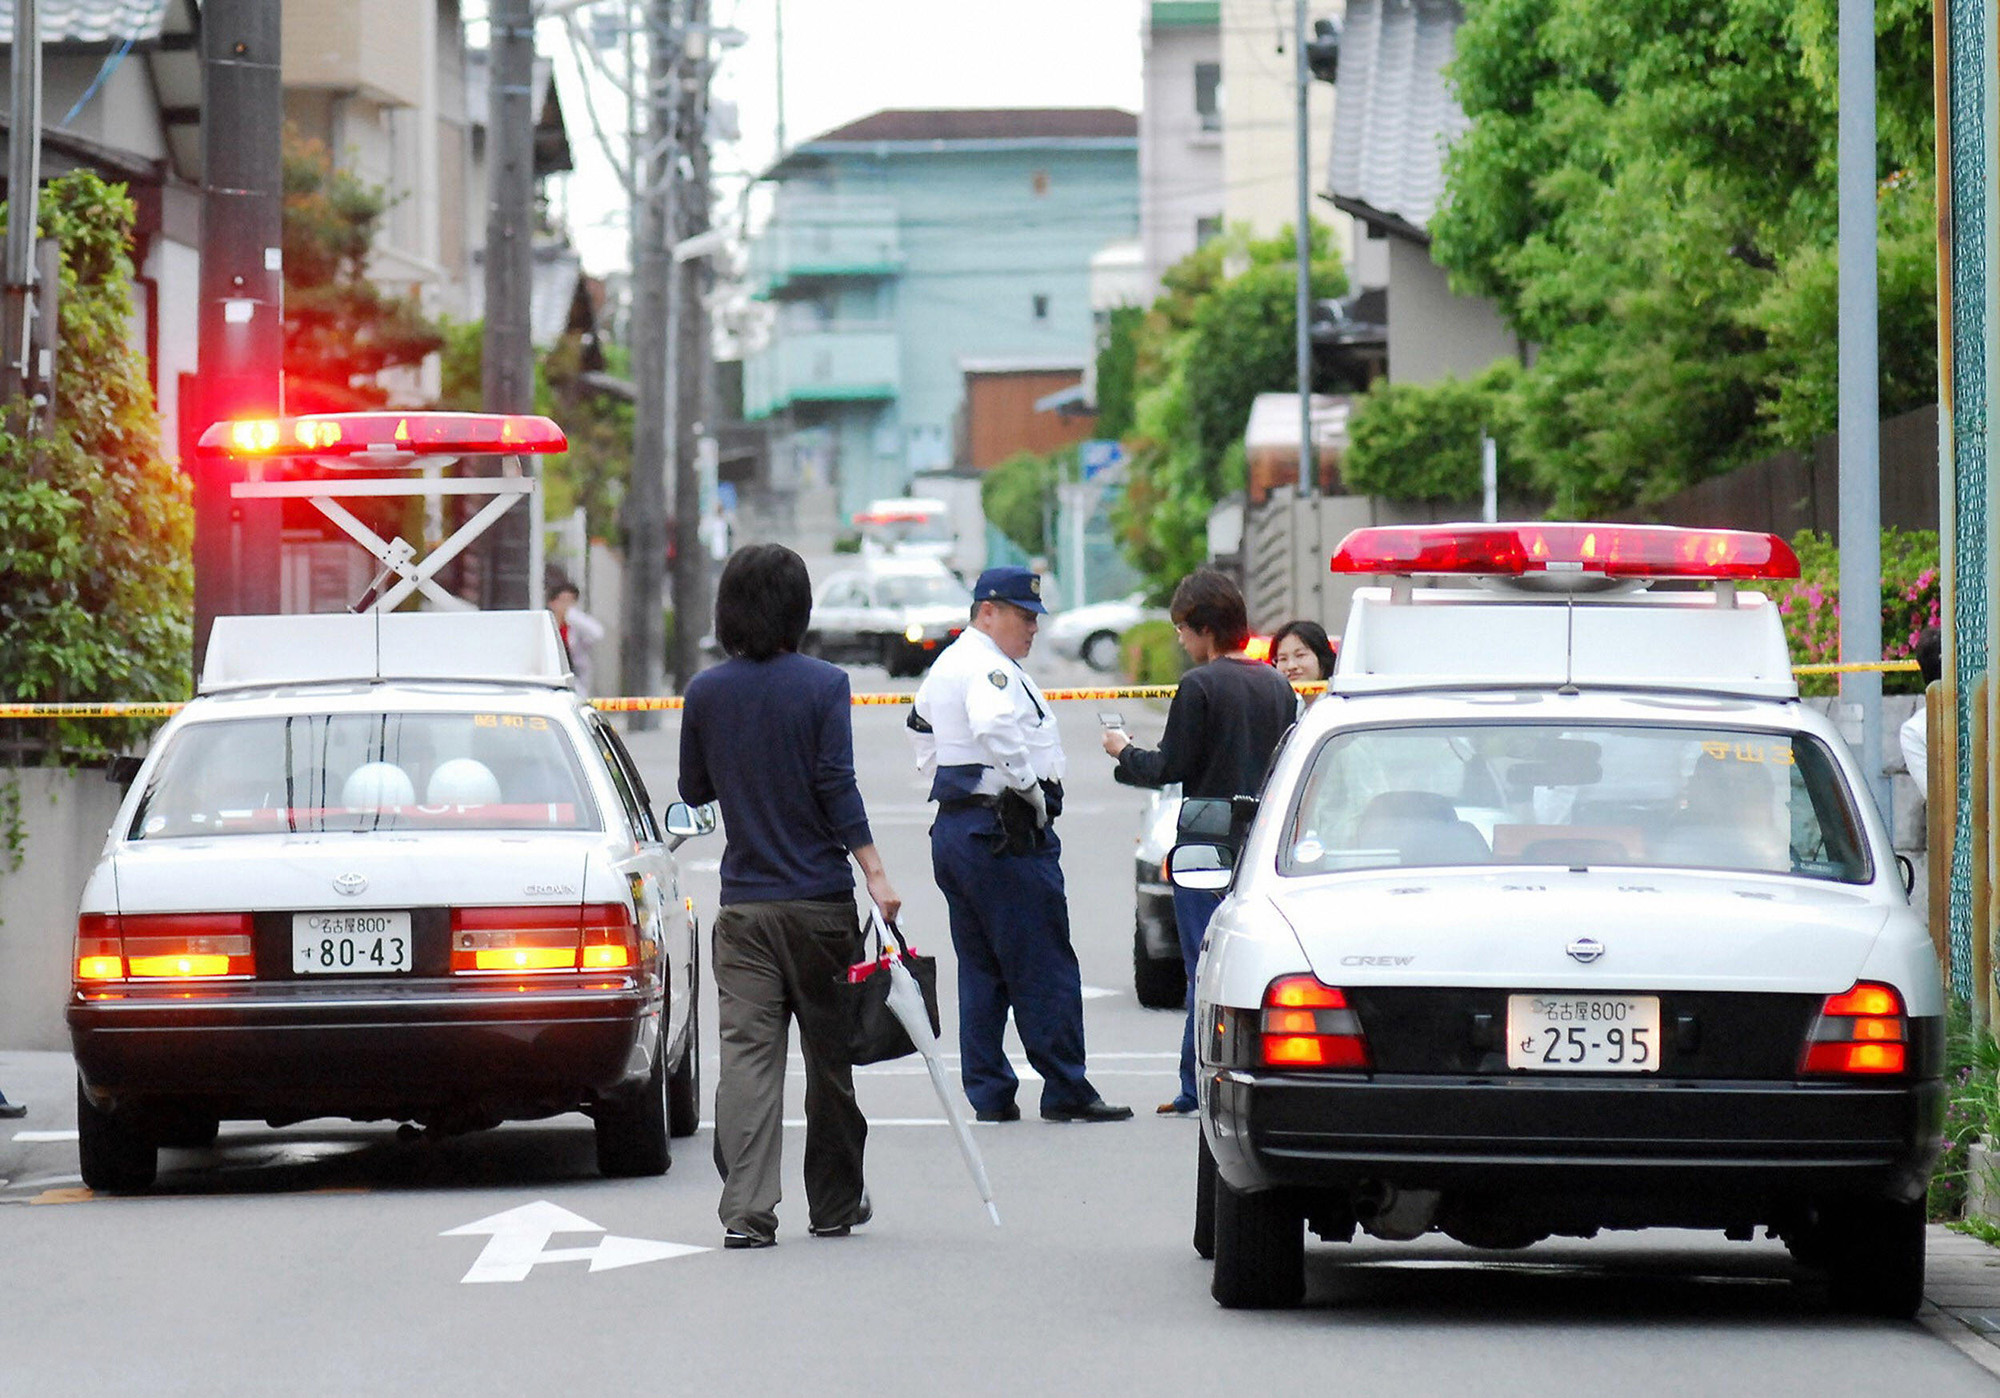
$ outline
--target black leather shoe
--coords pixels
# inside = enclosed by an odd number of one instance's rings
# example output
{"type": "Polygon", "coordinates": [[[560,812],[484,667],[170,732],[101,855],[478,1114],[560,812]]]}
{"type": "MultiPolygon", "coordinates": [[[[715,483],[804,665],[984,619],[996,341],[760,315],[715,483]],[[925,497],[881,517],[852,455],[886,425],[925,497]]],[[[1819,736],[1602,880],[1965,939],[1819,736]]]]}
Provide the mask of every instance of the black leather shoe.
{"type": "Polygon", "coordinates": [[[1114,1106],[1099,1098],[1088,1103],[1053,1107],[1045,1106],[1040,1110],[1043,1120],[1059,1122],[1105,1122],[1126,1120],[1132,1118],[1133,1112],[1129,1106],[1114,1106]]]}
{"type": "Polygon", "coordinates": [[[4,1094],[0,1094],[0,1119],[16,1119],[24,1117],[27,1111],[25,1103],[11,1103],[5,1098],[4,1094]]]}
{"type": "Polygon", "coordinates": [[[723,1245],[725,1249],[746,1249],[767,1248],[775,1245],[775,1238],[729,1230],[725,1232],[723,1245]]]}
{"type": "Polygon", "coordinates": [[[989,1110],[977,1110],[975,1116],[977,1121],[989,1123],[1003,1123],[1021,1120],[1021,1112],[1017,1104],[1009,1104],[1005,1107],[989,1110]]]}
{"type": "Polygon", "coordinates": [[[872,1218],[872,1202],[864,1189],[860,1202],[850,1223],[824,1227],[817,1225],[809,1226],[809,1232],[813,1237],[828,1238],[848,1237],[853,1229],[867,1224],[872,1218]]]}

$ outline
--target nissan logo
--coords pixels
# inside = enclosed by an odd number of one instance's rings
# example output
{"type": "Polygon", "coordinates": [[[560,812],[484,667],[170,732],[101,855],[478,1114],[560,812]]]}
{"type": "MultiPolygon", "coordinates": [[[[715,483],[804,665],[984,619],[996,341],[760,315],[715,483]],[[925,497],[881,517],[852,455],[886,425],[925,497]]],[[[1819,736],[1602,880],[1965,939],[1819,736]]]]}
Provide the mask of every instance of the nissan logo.
{"type": "Polygon", "coordinates": [[[344,896],[358,896],[367,888],[368,882],[364,875],[354,872],[350,872],[335,877],[332,881],[335,891],[344,896]]]}
{"type": "Polygon", "coordinates": [[[1571,958],[1582,964],[1590,964],[1599,959],[1604,953],[1604,946],[1592,938],[1582,938],[1568,944],[1566,951],[1571,958]]]}

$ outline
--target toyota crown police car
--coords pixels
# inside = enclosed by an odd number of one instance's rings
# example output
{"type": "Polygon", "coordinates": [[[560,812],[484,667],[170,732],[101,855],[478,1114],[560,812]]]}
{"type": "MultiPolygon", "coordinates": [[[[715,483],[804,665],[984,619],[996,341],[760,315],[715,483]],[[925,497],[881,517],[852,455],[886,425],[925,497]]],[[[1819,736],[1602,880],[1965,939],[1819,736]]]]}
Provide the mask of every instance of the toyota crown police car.
{"type": "Polygon", "coordinates": [[[222,1120],[390,1119],[456,1131],[580,1110],[594,1117],[598,1165],[608,1175],[660,1174],[669,1164],[668,1138],[697,1128],[696,929],[667,843],[711,823],[678,806],[663,831],[622,741],[574,691],[553,621],[545,612],[437,613],[220,618],[215,622],[199,695],[163,728],[128,793],[81,900],[68,1017],[79,1074],[78,1123],[82,1178],[94,1189],[139,1190],[154,1180],[158,1146],[207,1144],[222,1120]]]}
{"type": "Polygon", "coordinates": [[[1828,1280],[1837,1303],[1907,1317],[1922,1300],[1925,1190],[1941,1127],[1944,1004],[1936,959],[1858,765],[1833,726],[1798,701],[1775,604],[1739,583],[1798,575],[1790,549],[1773,536],[1649,527],[1545,524],[1357,530],[1333,558],[1334,571],[1391,577],[1355,597],[1333,681],[1278,755],[1260,802],[1188,803],[1171,867],[1182,885],[1233,888],[1211,923],[1197,983],[1201,1118],[1195,1244],[1214,1260],[1213,1294],[1225,1307],[1290,1304],[1304,1292],[1302,1237],[1412,1239],[1435,1229],[1474,1247],[1509,1248],[1611,1228],[1767,1229],[1828,1280]],[[1663,578],[1707,580],[1707,587],[1647,590],[1663,578]]]}

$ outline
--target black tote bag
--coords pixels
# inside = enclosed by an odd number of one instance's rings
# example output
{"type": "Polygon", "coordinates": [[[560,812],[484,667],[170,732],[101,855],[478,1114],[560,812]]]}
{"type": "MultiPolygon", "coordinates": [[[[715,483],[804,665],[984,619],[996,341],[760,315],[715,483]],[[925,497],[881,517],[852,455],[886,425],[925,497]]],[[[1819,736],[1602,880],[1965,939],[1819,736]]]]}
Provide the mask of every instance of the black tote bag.
{"type": "MultiPolygon", "coordinates": [[[[936,982],[936,958],[913,953],[895,923],[885,924],[894,948],[889,947],[883,937],[884,922],[871,910],[869,921],[877,954],[851,967],[848,975],[836,982],[836,998],[841,1008],[847,1059],[851,1064],[862,1065],[898,1058],[916,1051],[914,1042],[887,1002],[890,980],[887,958],[900,959],[920,990],[933,1036],[940,1032],[936,982]]],[[[864,955],[869,942],[864,935],[864,955]]]]}

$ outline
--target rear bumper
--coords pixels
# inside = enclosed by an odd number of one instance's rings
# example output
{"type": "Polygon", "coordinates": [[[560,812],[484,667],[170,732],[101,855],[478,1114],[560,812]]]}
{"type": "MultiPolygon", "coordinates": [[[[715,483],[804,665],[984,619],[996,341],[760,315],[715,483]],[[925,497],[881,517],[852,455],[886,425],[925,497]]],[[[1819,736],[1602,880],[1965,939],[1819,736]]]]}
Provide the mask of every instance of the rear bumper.
{"type": "Polygon", "coordinates": [[[1520,1195],[1602,1194],[1679,1218],[1704,1202],[1729,1211],[1782,1209],[1814,1198],[1860,1195],[1910,1200],[1921,1197],[1936,1154],[1944,1093],[1937,1079],[1877,1085],[1441,1077],[1265,1073],[1211,1068],[1204,1083],[1204,1126],[1221,1176],[1238,1190],[1290,1187],[1344,1190],[1365,1184],[1520,1195]]]}
{"type": "Polygon", "coordinates": [[[635,986],[437,993],[407,986],[341,987],[262,985],[236,994],[168,1002],[158,997],[73,1001],[66,1013],[80,1075],[93,1100],[107,1109],[166,1100],[197,1105],[223,1118],[294,1118],[317,1115],[410,1119],[464,1115],[515,1118],[545,1115],[628,1093],[643,1085],[660,1045],[663,999],[658,989],[635,986]]]}

